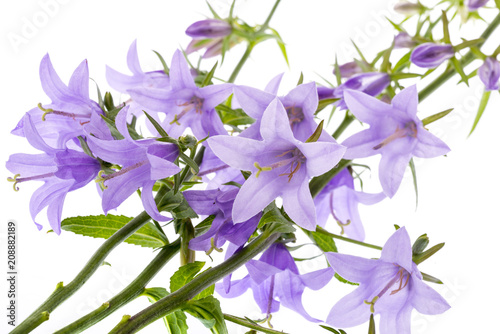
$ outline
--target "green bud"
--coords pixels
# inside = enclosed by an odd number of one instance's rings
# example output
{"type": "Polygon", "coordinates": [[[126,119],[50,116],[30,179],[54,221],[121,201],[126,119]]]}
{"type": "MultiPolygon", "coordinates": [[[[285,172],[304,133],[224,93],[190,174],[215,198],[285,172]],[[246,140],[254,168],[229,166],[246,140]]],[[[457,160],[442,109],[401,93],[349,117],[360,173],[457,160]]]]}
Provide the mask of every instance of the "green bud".
{"type": "Polygon", "coordinates": [[[419,254],[423,252],[428,245],[429,243],[429,239],[426,234],[423,234],[415,241],[412,248],[412,252],[414,256],[419,254]]]}
{"type": "Polygon", "coordinates": [[[106,92],[104,98],[104,104],[107,110],[110,111],[114,109],[115,108],[112,96],[110,92],[106,92]]]}
{"type": "Polygon", "coordinates": [[[179,138],[178,142],[182,149],[184,150],[188,148],[191,148],[195,147],[198,141],[197,140],[194,136],[190,135],[186,135],[179,137],[179,138]]]}

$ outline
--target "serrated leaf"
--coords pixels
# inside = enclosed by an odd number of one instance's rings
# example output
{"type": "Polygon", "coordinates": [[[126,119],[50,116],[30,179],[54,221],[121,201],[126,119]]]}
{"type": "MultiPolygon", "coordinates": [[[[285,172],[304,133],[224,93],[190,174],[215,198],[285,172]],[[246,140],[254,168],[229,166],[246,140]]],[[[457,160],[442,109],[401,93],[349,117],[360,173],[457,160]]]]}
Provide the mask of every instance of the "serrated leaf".
{"type": "Polygon", "coordinates": [[[324,252],[338,252],[338,250],[334,241],[333,238],[317,232],[304,230],[304,231],[311,240],[324,252]]]}
{"type": "MultiPolygon", "coordinates": [[[[63,230],[90,237],[107,239],[131,220],[132,218],[124,216],[117,216],[109,214],[108,215],[90,216],[80,217],[82,216],[66,218],[61,223],[61,227],[63,230]]],[[[163,234],[158,231],[155,225],[149,222],[142,227],[127,239],[124,241],[130,244],[153,248],[161,247],[169,243],[163,234]]]]}
{"type": "Polygon", "coordinates": [[[182,266],[174,273],[170,279],[170,288],[171,292],[173,292],[184,286],[184,285],[192,280],[198,272],[202,269],[206,262],[197,261],[192,263],[188,263],[182,266]]]}
{"type": "Polygon", "coordinates": [[[272,234],[277,233],[291,233],[295,231],[295,229],[292,225],[290,221],[285,218],[275,204],[268,210],[268,211],[264,213],[259,223],[259,227],[263,228],[267,225],[268,232],[272,234]]]}
{"type": "Polygon", "coordinates": [[[468,136],[470,136],[472,134],[476,127],[478,123],[481,118],[484,111],[488,103],[490,97],[491,91],[487,91],[485,90],[482,96],[478,110],[478,111],[474,120],[474,122],[471,130],[468,136]]]}
{"type": "Polygon", "coordinates": [[[183,310],[195,317],[199,320],[208,328],[215,334],[228,334],[227,328],[225,322],[223,314],[220,307],[220,303],[217,299],[212,296],[209,296],[202,299],[196,300],[191,300],[187,302],[183,308],[183,310]]]}

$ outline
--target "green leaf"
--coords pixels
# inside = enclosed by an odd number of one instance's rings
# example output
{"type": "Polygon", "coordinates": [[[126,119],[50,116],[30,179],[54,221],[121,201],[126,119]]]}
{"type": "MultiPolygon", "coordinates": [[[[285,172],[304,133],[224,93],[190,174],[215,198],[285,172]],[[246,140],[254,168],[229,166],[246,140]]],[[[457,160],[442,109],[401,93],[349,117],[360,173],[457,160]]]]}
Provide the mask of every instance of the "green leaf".
{"type": "Polygon", "coordinates": [[[450,60],[457,73],[459,74],[462,79],[466,84],[468,87],[468,78],[464,71],[462,66],[460,62],[456,57],[452,57],[450,60]]]}
{"type": "Polygon", "coordinates": [[[148,119],[152,124],[155,128],[157,132],[162,136],[160,137],[169,137],[167,133],[157,121],[152,117],[144,110],[143,111],[144,113],[148,119]]]}
{"type": "Polygon", "coordinates": [[[481,118],[484,111],[488,103],[490,97],[491,91],[484,90],[477,113],[471,130],[468,136],[470,136],[472,134],[476,127],[478,123],[481,118]]]}
{"type": "Polygon", "coordinates": [[[339,86],[341,85],[342,81],[342,77],[340,71],[340,67],[339,67],[337,55],[335,55],[334,73],[336,78],[337,84],[339,86]]]}
{"type": "Polygon", "coordinates": [[[195,236],[198,236],[203,234],[210,229],[212,223],[215,217],[215,215],[210,215],[197,225],[195,227],[195,236]]]}
{"type": "Polygon", "coordinates": [[[182,161],[192,169],[193,169],[195,175],[196,174],[199,172],[199,167],[193,159],[192,159],[184,153],[183,152],[179,152],[179,158],[183,160],[182,161]]]}
{"type": "Polygon", "coordinates": [[[181,192],[174,193],[174,191],[170,190],[159,200],[162,204],[158,209],[161,211],[167,211],[171,213],[175,219],[193,218],[197,218],[198,216],[194,211],[189,205],[182,194],[181,192]]]}
{"type": "Polygon", "coordinates": [[[285,44],[282,39],[280,35],[275,29],[268,27],[268,29],[272,32],[275,37],[277,43],[283,56],[288,67],[290,66],[288,58],[285,44]]]}
{"type": "Polygon", "coordinates": [[[270,234],[279,233],[291,233],[295,231],[295,229],[292,225],[290,221],[283,216],[281,212],[276,206],[274,202],[269,206],[270,208],[268,211],[264,213],[259,223],[259,227],[263,228],[267,226],[266,232],[267,230],[270,234]]]}
{"type": "Polygon", "coordinates": [[[223,104],[216,106],[216,109],[219,114],[224,125],[225,124],[235,126],[252,124],[256,121],[249,116],[241,109],[233,109],[223,104]]]}
{"type": "Polygon", "coordinates": [[[313,133],[306,141],[306,143],[315,142],[318,140],[323,131],[323,125],[324,121],[322,119],[321,121],[318,125],[316,129],[313,133]]]}
{"type": "Polygon", "coordinates": [[[206,1],[207,6],[208,4],[209,9],[214,17],[215,18],[221,20],[223,19],[217,14],[208,1],[206,1]]]}
{"type": "Polygon", "coordinates": [[[446,243],[441,243],[432,247],[426,251],[415,256],[413,256],[413,262],[418,265],[419,264],[426,260],[440,250],[445,244],[446,243]]]}
{"type": "Polygon", "coordinates": [[[297,86],[301,85],[302,84],[303,84],[304,79],[303,72],[301,72],[299,78],[298,83],[297,81],[297,86]]]}
{"type": "Polygon", "coordinates": [[[323,325],[318,325],[321,327],[326,330],[336,334],[347,334],[346,332],[341,329],[337,330],[327,326],[323,325]]]}
{"type": "Polygon", "coordinates": [[[174,273],[170,279],[170,289],[172,293],[182,287],[193,279],[198,272],[202,269],[205,264],[205,262],[196,261],[196,262],[186,264],[186,265],[182,266],[174,273]]]}
{"type": "MultiPolygon", "coordinates": [[[[109,214],[108,215],[90,216],[80,217],[82,216],[67,218],[61,222],[61,227],[63,230],[90,237],[107,239],[131,220],[132,218],[124,216],[117,216],[109,214]]],[[[144,247],[157,248],[168,244],[168,241],[163,234],[158,231],[156,226],[149,222],[124,241],[126,242],[144,247]]]]}
{"type": "Polygon", "coordinates": [[[403,69],[410,65],[410,59],[412,51],[410,51],[407,53],[401,58],[399,60],[396,64],[393,69],[393,72],[398,72],[403,69]]]}
{"type": "Polygon", "coordinates": [[[370,315],[369,327],[368,334],[376,334],[375,322],[374,318],[374,314],[372,312],[370,315]]]}
{"type": "Polygon", "coordinates": [[[399,80],[410,78],[420,77],[423,75],[416,73],[393,73],[395,74],[391,74],[390,77],[391,79],[396,81],[399,80]]]}
{"type": "Polygon", "coordinates": [[[188,301],[183,308],[183,310],[195,317],[199,320],[208,328],[215,334],[229,334],[225,323],[223,314],[221,310],[219,301],[211,295],[202,299],[188,301]]]}
{"type": "Polygon", "coordinates": [[[318,101],[318,107],[316,111],[315,110],[315,114],[322,110],[329,105],[336,102],[340,100],[340,98],[330,98],[326,99],[323,99],[318,101]]]}
{"type": "Polygon", "coordinates": [[[425,118],[422,120],[423,126],[425,126],[429,124],[442,118],[450,113],[453,109],[454,108],[451,108],[446,110],[435,114],[425,118]]]}
{"type": "Polygon", "coordinates": [[[482,38],[478,38],[480,39],[468,40],[463,40],[465,41],[453,47],[455,52],[462,50],[462,49],[478,45],[479,44],[484,42],[484,39],[482,38]]]}
{"type": "Polygon", "coordinates": [[[439,284],[444,284],[441,280],[428,274],[421,272],[422,276],[422,279],[429,282],[439,284]]]}
{"type": "MultiPolygon", "coordinates": [[[[165,325],[167,329],[170,334],[187,334],[188,327],[187,324],[187,318],[183,311],[179,310],[176,310],[163,318],[165,325]]],[[[165,297],[170,293],[164,288],[149,288],[144,290],[144,291],[141,295],[147,296],[151,303],[153,303],[165,297]]]]}
{"type": "Polygon", "coordinates": [[[115,109],[115,108],[112,96],[110,92],[106,92],[105,94],[103,103],[107,110],[111,110],[115,109]]]}
{"type": "Polygon", "coordinates": [[[495,0],[496,7],[499,9],[500,9],[500,0],[495,0]]]}
{"type": "Polygon", "coordinates": [[[154,50],[152,50],[158,57],[160,61],[162,64],[164,73],[167,75],[169,75],[169,68],[167,64],[161,54],[154,50]]]}
{"type": "Polygon", "coordinates": [[[213,77],[218,64],[218,61],[217,61],[212,68],[206,75],[201,85],[201,87],[204,87],[209,85],[213,77]]]}
{"type": "Polygon", "coordinates": [[[333,238],[332,238],[328,236],[317,232],[304,230],[304,231],[309,238],[324,252],[338,252],[338,250],[334,241],[333,238]]]}
{"type": "Polygon", "coordinates": [[[451,41],[449,31],[449,23],[446,14],[446,13],[443,9],[442,13],[442,17],[443,31],[443,39],[444,43],[449,44],[451,44],[451,41]]]}
{"type": "Polygon", "coordinates": [[[412,174],[412,176],[414,187],[416,199],[416,207],[418,207],[418,190],[417,179],[416,170],[413,158],[411,158],[409,164],[412,174]]]}

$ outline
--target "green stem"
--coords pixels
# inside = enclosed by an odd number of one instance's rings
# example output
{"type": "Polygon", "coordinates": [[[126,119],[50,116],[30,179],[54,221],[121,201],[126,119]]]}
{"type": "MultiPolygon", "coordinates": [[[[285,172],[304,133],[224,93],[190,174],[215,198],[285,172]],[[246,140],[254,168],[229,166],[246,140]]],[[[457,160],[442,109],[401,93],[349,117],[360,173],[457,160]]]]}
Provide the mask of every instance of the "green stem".
{"type": "MultiPolygon", "coordinates": [[[[55,291],[27,318],[13,330],[9,334],[25,334],[30,332],[39,326],[42,322],[36,321],[44,312],[49,314],[62,303],[76,292],[94,273],[102,264],[109,253],[117,246],[150,220],[149,216],[146,212],[142,212],[104,242],[94,254],[83,268],[73,280],[68,285],[64,286],[62,282],[58,284],[55,291]]],[[[163,186],[155,197],[162,198],[167,189],[163,186]]]]}
{"type": "Polygon", "coordinates": [[[336,239],[351,243],[370,248],[380,250],[382,250],[382,247],[375,245],[366,243],[352,239],[335,234],[329,232],[317,225],[316,232],[330,237],[336,239]]]}
{"type": "Polygon", "coordinates": [[[326,173],[319,176],[315,177],[310,181],[309,186],[311,194],[313,198],[329,183],[332,178],[336,175],[343,169],[351,163],[351,160],[346,160],[342,159],[336,166],[326,173]]]}
{"type": "Polygon", "coordinates": [[[80,333],[105,318],[124,305],[135,299],[137,297],[144,291],[145,287],[158,272],[179,252],[180,246],[180,238],[178,240],[162,248],[161,250],[149,265],[142,271],[140,275],[125,288],[115,296],[105,303],[102,306],[77,320],[56,332],[54,334],[73,334],[80,333]]]}
{"type": "Polygon", "coordinates": [[[280,235],[280,233],[264,232],[248,245],[240,251],[219,265],[205,271],[201,273],[186,285],[160,300],[133,316],[127,321],[116,327],[109,333],[115,334],[134,333],[148,325],[154,321],[167,315],[180,307],[206,288],[231,273],[271,245],[280,235]]]}
{"type": "Polygon", "coordinates": [[[339,137],[356,118],[347,111],[346,112],[345,117],[341,123],[332,135],[332,136],[334,139],[338,139],[339,137]]]}
{"type": "Polygon", "coordinates": [[[270,20],[271,20],[281,0],[277,0],[274,5],[264,23],[260,28],[258,32],[257,33],[263,32],[264,31],[268,28],[270,20]]]}
{"type": "Polygon", "coordinates": [[[227,314],[223,314],[225,320],[232,322],[241,326],[243,326],[263,333],[270,334],[286,334],[286,333],[267,328],[261,326],[251,322],[246,319],[231,315],[227,314]]]}
{"type": "MultiPolygon", "coordinates": [[[[419,93],[419,102],[425,99],[445,82],[455,75],[456,71],[453,67],[448,69],[426,87],[419,93]]],[[[491,35],[494,31],[500,24],[500,14],[495,17],[495,18],[489,25],[481,35],[480,37],[484,40],[476,45],[479,49],[484,43],[491,35]]],[[[472,51],[470,51],[460,59],[460,63],[462,67],[464,67],[471,63],[475,58],[475,56],[472,51]]]]}
{"type": "Polygon", "coordinates": [[[243,66],[245,64],[249,57],[255,45],[255,43],[250,41],[245,52],[233,71],[229,79],[228,78],[228,83],[234,83],[235,80],[243,66]]]}

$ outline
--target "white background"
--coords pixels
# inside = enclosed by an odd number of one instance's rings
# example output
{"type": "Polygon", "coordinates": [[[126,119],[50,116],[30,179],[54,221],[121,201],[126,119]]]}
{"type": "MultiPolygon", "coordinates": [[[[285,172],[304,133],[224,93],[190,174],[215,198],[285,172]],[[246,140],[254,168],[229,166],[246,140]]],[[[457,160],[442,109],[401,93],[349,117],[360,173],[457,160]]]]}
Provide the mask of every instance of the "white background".
{"type": "MultiPolygon", "coordinates": [[[[453,107],[455,111],[446,118],[429,126],[430,130],[446,141],[452,150],[447,157],[416,161],[420,198],[417,211],[410,174],[406,176],[396,197],[372,207],[361,207],[368,242],[382,245],[394,230],[393,224],[405,225],[413,239],[424,233],[429,235],[432,244],[446,242],[445,249],[420,266],[421,270],[442,279],[445,286],[434,286],[453,306],[445,315],[429,317],[413,313],[413,333],[473,332],[492,333],[497,325],[497,305],[500,298],[497,281],[499,219],[497,213],[500,198],[498,191],[500,184],[497,169],[500,164],[498,130],[500,120],[498,92],[494,92],[490,103],[475,133],[467,140],[483,86],[476,77],[468,88],[455,79],[418,107],[422,117],[453,107]]],[[[159,51],[168,62],[177,46],[186,46],[190,39],[183,32],[191,23],[210,15],[204,1],[64,1],[30,1],[2,2],[0,9],[1,34],[0,89],[2,115],[1,128],[1,161],[6,161],[10,154],[21,152],[37,153],[23,139],[9,134],[23,114],[40,102],[49,103],[40,85],[37,68],[43,55],[49,52],[56,71],[66,83],[73,70],[84,59],[88,60],[91,75],[99,84],[102,91],[109,90],[104,74],[105,64],[126,73],[126,53],[131,42],[137,38],[143,70],[160,69],[160,64],[151,50],[159,51]],[[13,43],[12,38],[23,38],[20,44],[13,43]]],[[[287,69],[276,45],[271,41],[258,45],[236,82],[263,89],[269,78],[286,71],[282,93],[293,87],[303,70],[306,82],[321,79],[318,74],[333,82],[332,67],[337,52],[340,62],[350,60],[354,55],[349,39],[353,38],[369,57],[388,46],[394,34],[384,16],[397,21],[403,18],[391,11],[393,1],[312,1],[283,0],[271,23],[280,33],[287,44],[291,68],[287,69]]],[[[1,254],[5,254],[5,232],[8,219],[18,223],[18,319],[23,319],[47,297],[59,281],[69,282],[103,241],[62,232],[60,236],[45,233],[48,229],[44,211],[38,216],[45,229],[38,232],[28,213],[29,198],[40,183],[22,183],[19,192],[13,193],[11,182],[2,181],[1,186],[1,254]]],[[[50,320],[37,329],[36,333],[51,333],[100,305],[128,284],[154,256],[150,250],[129,245],[120,245],[106,260],[113,265],[100,268],[81,290],[51,314],[50,320]]],[[[306,291],[303,298],[307,309],[313,316],[324,319],[335,302],[353,288],[333,281],[328,287],[318,292],[306,291]]],[[[100,203],[93,184],[67,196],[63,217],[100,214],[100,203]]],[[[294,313],[284,310],[272,317],[275,328],[290,333],[328,333],[316,325],[310,324],[294,313]]],[[[235,13],[252,24],[262,22],[271,8],[271,1],[240,1],[236,3],[235,13]]],[[[256,319],[262,316],[248,291],[242,300],[221,300],[225,312],[256,319]]],[[[145,298],[139,298],[87,332],[104,333],[110,330],[124,314],[134,314],[150,304],[145,298]]],[[[227,78],[245,49],[242,45],[231,50],[217,76],[227,78]]],[[[371,175],[365,174],[365,190],[374,192],[380,190],[376,166],[379,158],[366,160],[373,167],[371,175]]],[[[376,258],[380,253],[340,242],[336,243],[342,252],[376,258]]],[[[5,279],[0,279],[0,329],[7,331],[5,279]]],[[[177,265],[174,261],[154,279],[150,286],[168,286],[169,278],[177,265]]],[[[133,216],[142,211],[139,202],[135,197],[121,206],[117,213],[133,216]]],[[[324,258],[299,264],[302,272],[320,269],[325,265],[324,258]]],[[[476,22],[463,35],[472,38],[484,29],[484,23],[476,22]]],[[[159,321],[144,329],[144,333],[165,333],[163,322],[159,321]]],[[[228,13],[227,0],[213,0],[212,4],[223,16],[228,13]]],[[[193,318],[189,318],[190,333],[207,333],[193,318]]],[[[368,332],[367,324],[346,331],[350,334],[368,332]]],[[[231,325],[230,333],[245,333],[244,329],[231,325]]],[[[0,267],[5,268],[6,259],[6,255],[0,255],[0,267]]],[[[12,175],[2,166],[2,180],[12,175]]],[[[340,113],[333,118],[333,126],[343,117],[340,113]]],[[[490,42],[485,49],[490,52],[497,46],[490,42]]],[[[209,69],[216,59],[210,59],[205,65],[209,69]]],[[[330,224],[329,229],[337,234],[338,228],[330,224]]],[[[211,262],[201,253],[197,259],[211,262]]],[[[305,253],[316,254],[315,250],[310,247],[305,253]]],[[[458,32],[453,34],[454,40],[459,40],[458,32]]]]}

